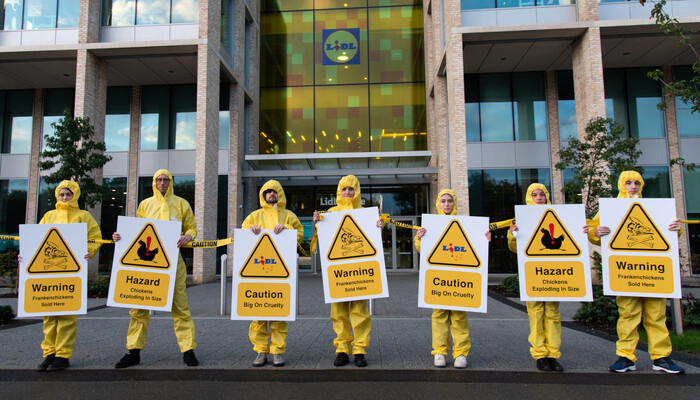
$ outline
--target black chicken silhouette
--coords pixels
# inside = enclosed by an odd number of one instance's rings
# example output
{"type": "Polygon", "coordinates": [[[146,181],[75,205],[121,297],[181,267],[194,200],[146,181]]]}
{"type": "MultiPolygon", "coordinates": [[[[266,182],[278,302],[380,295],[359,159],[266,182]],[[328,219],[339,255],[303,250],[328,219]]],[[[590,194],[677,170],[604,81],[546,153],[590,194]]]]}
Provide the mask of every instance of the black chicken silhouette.
{"type": "Polygon", "coordinates": [[[558,237],[554,237],[554,224],[550,222],[549,227],[549,231],[543,228],[542,227],[541,231],[543,235],[541,239],[541,242],[544,247],[542,250],[545,248],[551,250],[558,250],[561,248],[564,237],[564,233],[558,237]]]}
{"type": "Polygon", "coordinates": [[[139,240],[139,247],[137,250],[137,254],[141,260],[146,261],[152,261],[155,257],[159,250],[159,249],[155,248],[150,250],[151,238],[150,236],[146,238],[147,242],[146,244],[141,240],[139,240]]]}

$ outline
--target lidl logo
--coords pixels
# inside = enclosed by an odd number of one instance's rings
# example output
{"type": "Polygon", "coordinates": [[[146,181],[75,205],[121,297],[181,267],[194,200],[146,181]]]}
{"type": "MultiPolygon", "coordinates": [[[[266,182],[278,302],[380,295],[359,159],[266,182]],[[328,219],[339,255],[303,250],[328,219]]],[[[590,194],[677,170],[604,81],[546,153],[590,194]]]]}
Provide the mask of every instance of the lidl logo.
{"type": "Polygon", "coordinates": [[[455,267],[479,267],[481,263],[461,225],[458,220],[453,220],[448,225],[438,242],[428,257],[427,261],[429,265],[435,265],[455,267]]]}
{"type": "Polygon", "coordinates": [[[241,278],[257,278],[284,279],[289,277],[289,272],[283,260],[269,234],[263,233],[253,249],[239,273],[241,278]]]}
{"type": "Polygon", "coordinates": [[[323,65],[339,65],[360,64],[359,48],[360,44],[359,40],[360,32],[359,28],[347,28],[345,29],[325,29],[322,31],[323,61],[323,65]]]}

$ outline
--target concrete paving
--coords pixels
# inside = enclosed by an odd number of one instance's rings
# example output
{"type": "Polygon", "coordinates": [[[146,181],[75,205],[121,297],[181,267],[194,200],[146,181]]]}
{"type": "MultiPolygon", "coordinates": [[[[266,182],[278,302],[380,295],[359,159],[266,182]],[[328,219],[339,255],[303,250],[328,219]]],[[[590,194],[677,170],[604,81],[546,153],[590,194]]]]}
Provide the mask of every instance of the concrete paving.
{"type": "MultiPolygon", "coordinates": [[[[418,273],[390,273],[388,277],[390,298],[375,300],[370,344],[367,357],[370,369],[402,370],[421,369],[433,370],[431,348],[430,309],[417,308],[418,273]]],[[[489,297],[488,313],[469,313],[470,336],[472,343],[467,371],[535,371],[535,363],[529,353],[527,316],[518,299],[506,300],[489,297]]],[[[195,320],[198,346],[195,352],[201,364],[197,369],[212,370],[251,369],[254,355],[248,337],[248,321],[230,321],[230,315],[220,316],[220,282],[188,287],[187,291],[190,307],[195,320]]],[[[334,359],[333,332],[329,318],[330,306],[323,301],[321,276],[303,272],[299,278],[299,314],[297,320],[290,323],[286,357],[287,363],[284,369],[338,370],[331,365],[334,359]]],[[[78,335],[71,364],[71,370],[112,370],[115,362],[125,353],[125,339],[129,318],[128,309],[105,307],[105,299],[89,299],[90,313],[78,317],[78,335]]],[[[560,303],[563,321],[561,362],[568,372],[591,373],[605,372],[615,358],[615,344],[610,337],[593,335],[569,323],[579,303],[560,303]]],[[[0,335],[4,356],[0,361],[0,370],[31,369],[41,361],[40,343],[43,337],[39,320],[24,320],[25,324],[2,329],[0,335]]],[[[141,353],[141,364],[129,369],[140,370],[189,369],[183,363],[176,342],[169,313],[158,312],[152,318],[146,347],[141,353]]],[[[673,358],[691,374],[700,374],[700,358],[674,353],[673,358]]],[[[638,350],[637,374],[652,373],[648,352],[638,350]]],[[[17,306],[16,299],[1,298],[0,303],[17,306]]],[[[230,279],[226,304],[230,313],[230,279]]],[[[351,363],[343,369],[357,370],[351,363]]],[[[274,369],[268,365],[262,369],[274,369]]]]}

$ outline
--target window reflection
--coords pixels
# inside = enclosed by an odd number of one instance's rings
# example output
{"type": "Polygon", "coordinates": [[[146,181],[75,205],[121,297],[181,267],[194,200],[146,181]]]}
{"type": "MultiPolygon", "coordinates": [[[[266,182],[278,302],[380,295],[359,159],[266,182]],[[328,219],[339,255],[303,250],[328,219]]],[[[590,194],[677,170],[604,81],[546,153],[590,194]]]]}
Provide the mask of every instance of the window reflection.
{"type": "Polygon", "coordinates": [[[657,108],[657,104],[661,102],[661,94],[659,84],[646,76],[649,68],[632,68],[628,69],[604,69],[604,77],[606,104],[606,116],[626,126],[631,137],[648,138],[656,138],[665,137],[665,122],[663,112],[657,108]]]}
{"type": "Polygon", "coordinates": [[[139,0],[137,6],[137,25],[158,24],[165,24],[169,23],[170,5],[170,1],[166,0],[139,0]]]}
{"type": "Polygon", "coordinates": [[[158,136],[159,114],[154,113],[141,114],[140,139],[140,150],[158,150],[158,136]]]}
{"type": "Polygon", "coordinates": [[[4,0],[4,17],[3,30],[21,30],[22,28],[24,1],[22,0],[4,0]]]}
{"type": "MultiPolygon", "coordinates": [[[[675,98],[675,99],[678,135],[682,137],[687,137],[700,136],[700,113],[692,113],[692,104],[683,103],[679,96],[675,98]]],[[[673,67],[674,79],[678,81],[683,80],[689,82],[693,76],[693,72],[691,66],[673,67]]]]}
{"type": "Polygon", "coordinates": [[[562,141],[577,137],[575,101],[573,77],[573,71],[557,71],[558,112],[559,126],[559,134],[562,141]]]}
{"type": "Polygon", "coordinates": [[[79,0],[60,0],[58,3],[58,22],[57,27],[62,28],[77,27],[79,20],[79,0]]]}
{"type": "Polygon", "coordinates": [[[33,29],[47,29],[56,28],[57,8],[57,0],[25,0],[25,14],[24,29],[32,30],[33,29]]]}
{"type": "MultiPolygon", "coordinates": [[[[11,180],[0,180],[0,232],[7,234],[18,234],[19,230],[19,225],[25,223],[28,179],[13,179],[11,180]]],[[[0,248],[4,250],[9,247],[16,248],[17,241],[0,241],[0,248]]]]}
{"type": "Polygon", "coordinates": [[[198,22],[199,13],[198,12],[198,0],[172,0],[172,23],[193,23],[198,22]]]}
{"type": "Polygon", "coordinates": [[[107,90],[107,97],[105,127],[105,145],[107,151],[126,151],[129,149],[130,127],[130,119],[131,87],[109,87],[107,90]]]}
{"type": "Polygon", "coordinates": [[[102,24],[105,26],[126,26],[135,24],[135,0],[103,0],[102,7],[102,24]]]}

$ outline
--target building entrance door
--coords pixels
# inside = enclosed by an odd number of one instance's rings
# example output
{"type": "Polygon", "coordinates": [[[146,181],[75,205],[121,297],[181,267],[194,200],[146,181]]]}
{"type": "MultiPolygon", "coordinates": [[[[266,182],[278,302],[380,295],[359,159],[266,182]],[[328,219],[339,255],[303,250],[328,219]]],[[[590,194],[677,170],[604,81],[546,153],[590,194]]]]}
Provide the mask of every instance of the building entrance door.
{"type": "MultiPolygon", "coordinates": [[[[387,270],[417,270],[417,262],[418,258],[413,243],[413,238],[416,232],[415,230],[407,228],[397,227],[392,224],[387,224],[385,229],[383,229],[383,245],[384,249],[385,263],[387,270]]],[[[416,225],[417,217],[397,217],[391,219],[407,224],[416,225]]]]}

